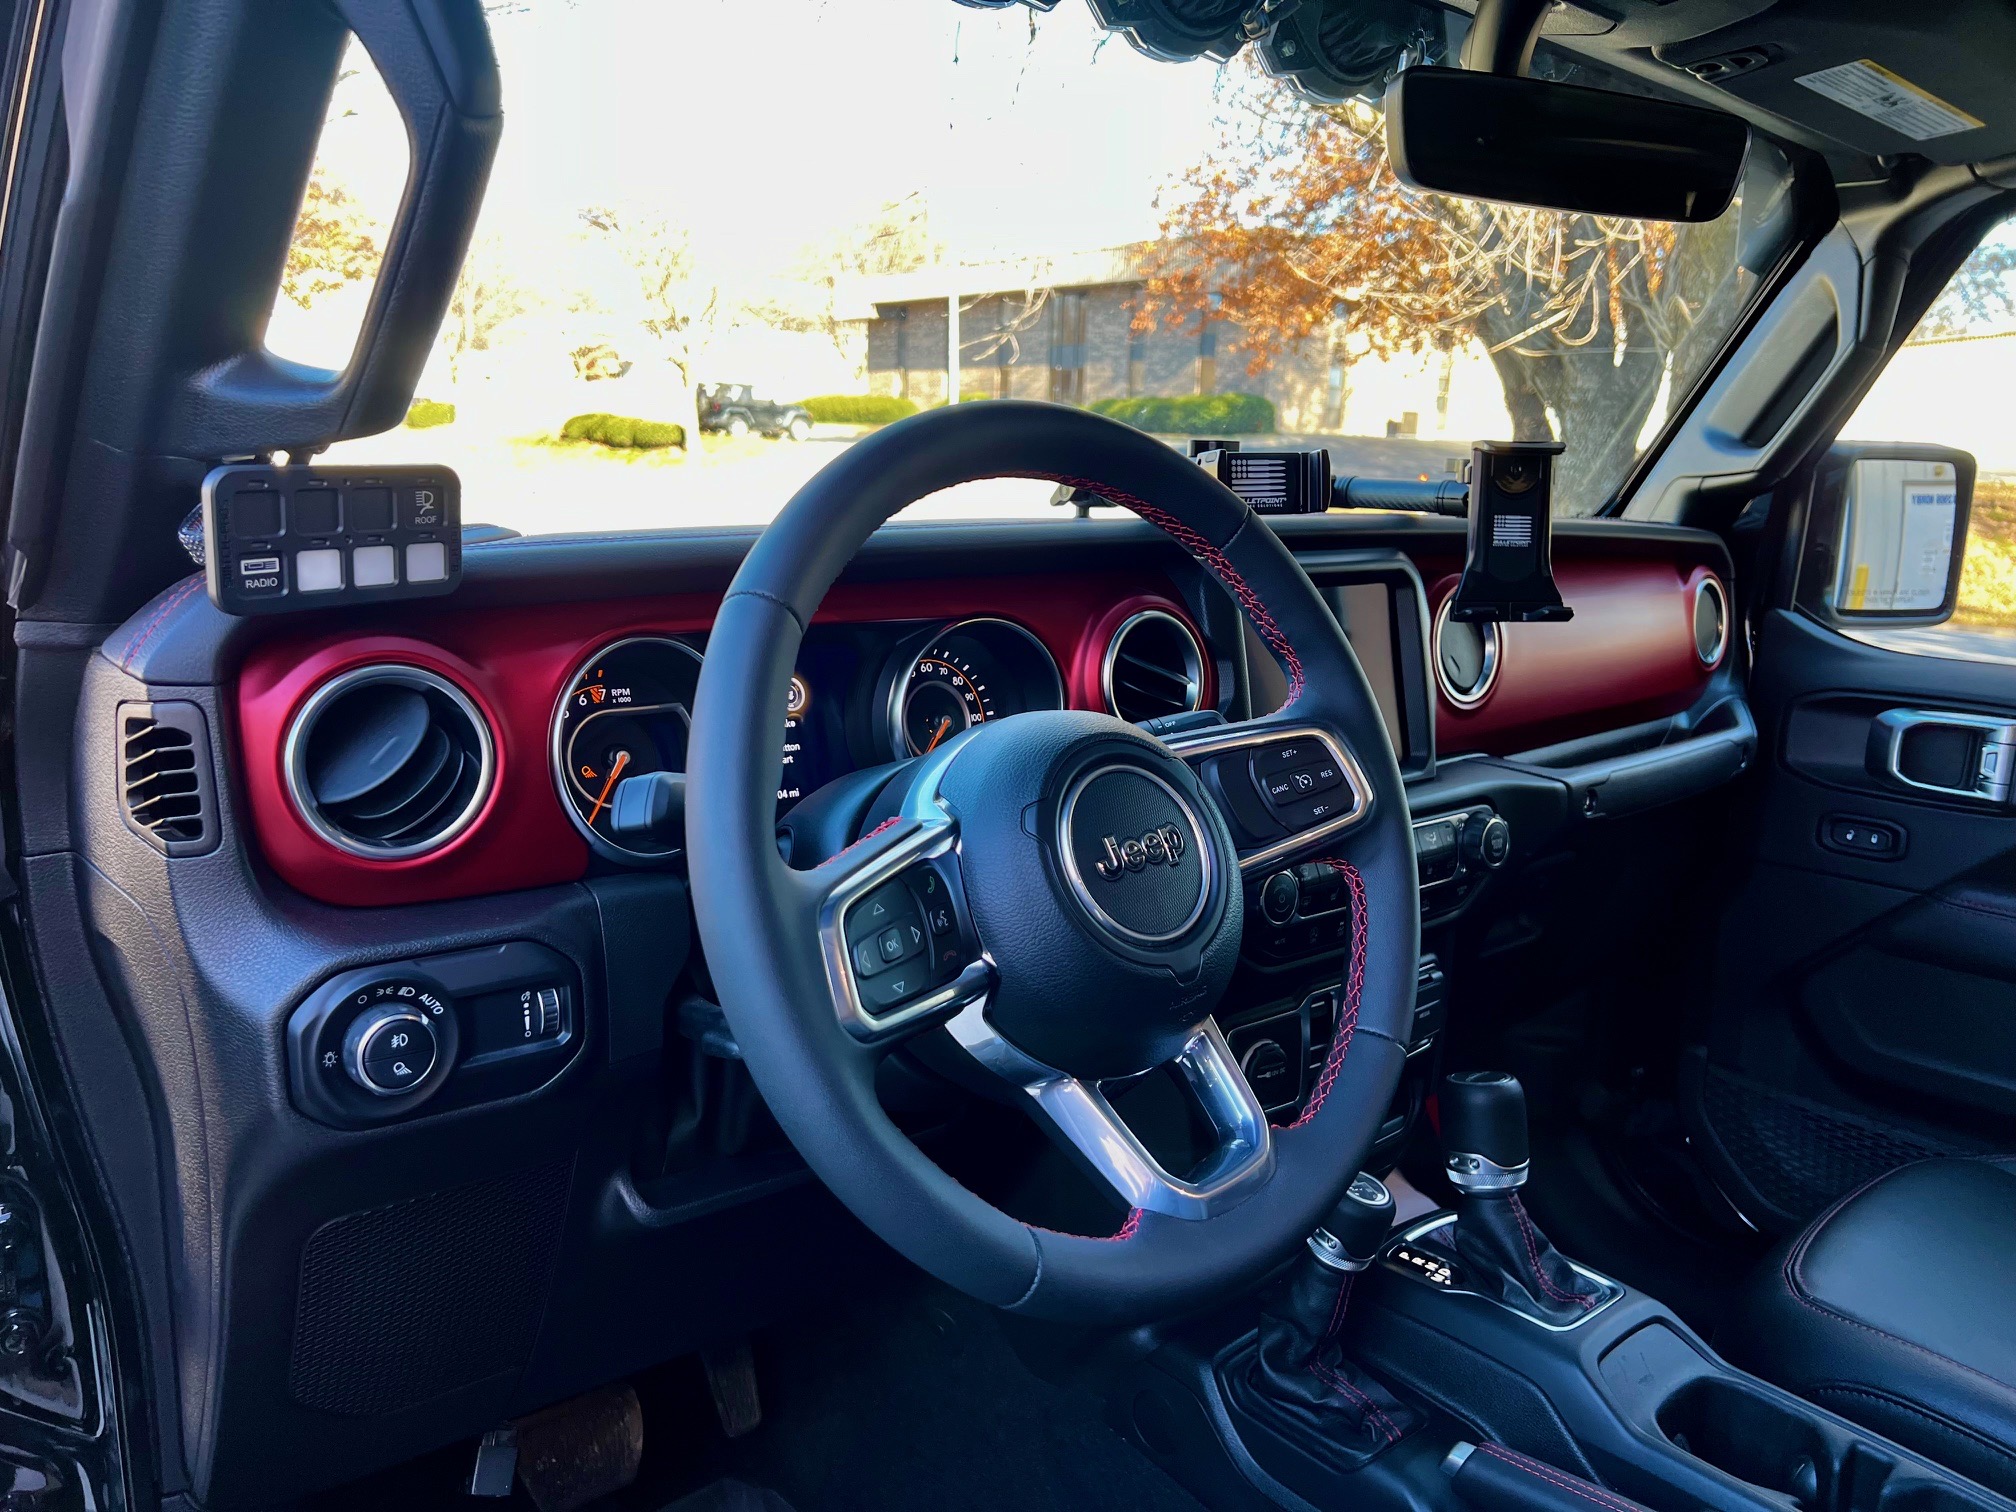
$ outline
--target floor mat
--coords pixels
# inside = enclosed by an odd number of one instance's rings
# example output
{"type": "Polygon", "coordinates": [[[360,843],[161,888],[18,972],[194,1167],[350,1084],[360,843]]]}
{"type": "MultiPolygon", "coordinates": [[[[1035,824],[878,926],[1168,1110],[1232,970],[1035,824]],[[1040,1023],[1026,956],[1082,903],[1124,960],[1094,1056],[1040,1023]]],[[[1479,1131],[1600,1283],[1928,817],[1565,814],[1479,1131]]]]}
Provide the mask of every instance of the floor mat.
{"type": "Polygon", "coordinates": [[[731,1479],[722,1479],[669,1505],[663,1512],[794,1512],[790,1504],[775,1492],[731,1479]]]}
{"type": "Polygon", "coordinates": [[[1200,1504],[1101,1422],[1095,1397],[1055,1387],[1026,1370],[1005,1339],[996,1314],[962,1296],[934,1287],[863,1299],[758,1337],[755,1344],[764,1401],[764,1425],[744,1439],[716,1443],[714,1472],[774,1488],[799,1512],[938,1512],[953,1506],[971,1512],[1079,1512],[1200,1512],[1200,1504]]]}

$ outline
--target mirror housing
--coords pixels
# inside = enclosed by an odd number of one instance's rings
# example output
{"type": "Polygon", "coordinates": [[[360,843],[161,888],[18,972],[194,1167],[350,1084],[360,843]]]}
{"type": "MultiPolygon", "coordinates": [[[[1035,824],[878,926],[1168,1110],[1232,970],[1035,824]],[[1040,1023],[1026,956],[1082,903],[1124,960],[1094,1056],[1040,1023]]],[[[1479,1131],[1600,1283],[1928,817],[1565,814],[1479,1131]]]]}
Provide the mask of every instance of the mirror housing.
{"type": "Polygon", "coordinates": [[[1417,190],[1587,214],[1657,221],[1710,222],[1727,210],[1739,182],[1750,143],[1750,126],[1732,114],[1692,105],[1536,79],[1457,69],[1418,67],[1401,72],[1385,95],[1385,132],[1389,158],[1400,181],[1417,190]]]}
{"type": "Polygon", "coordinates": [[[1832,447],[1815,474],[1797,597],[1802,609],[1834,625],[1898,628],[1944,624],[1957,607],[1977,470],[1974,456],[1956,448],[1900,443],[1840,443],[1832,447]]]}

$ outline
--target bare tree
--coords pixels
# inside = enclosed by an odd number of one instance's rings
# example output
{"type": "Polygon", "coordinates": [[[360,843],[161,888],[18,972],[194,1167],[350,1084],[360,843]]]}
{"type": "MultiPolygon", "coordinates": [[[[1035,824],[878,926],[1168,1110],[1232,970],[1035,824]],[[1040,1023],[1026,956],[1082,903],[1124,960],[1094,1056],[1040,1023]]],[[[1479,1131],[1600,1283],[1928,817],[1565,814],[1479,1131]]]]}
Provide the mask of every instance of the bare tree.
{"type": "Polygon", "coordinates": [[[659,214],[639,214],[600,205],[580,211],[580,218],[592,233],[607,240],[636,277],[637,322],[678,375],[677,410],[670,418],[686,430],[688,455],[701,457],[697,391],[706,358],[729,312],[720,287],[699,274],[688,235],[659,214]]]}
{"type": "Polygon", "coordinates": [[[533,301],[530,292],[514,278],[494,239],[471,245],[452,295],[439,339],[449,358],[450,379],[459,385],[463,360],[469,353],[491,351],[492,339],[503,327],[530,311],[533,301]]]}

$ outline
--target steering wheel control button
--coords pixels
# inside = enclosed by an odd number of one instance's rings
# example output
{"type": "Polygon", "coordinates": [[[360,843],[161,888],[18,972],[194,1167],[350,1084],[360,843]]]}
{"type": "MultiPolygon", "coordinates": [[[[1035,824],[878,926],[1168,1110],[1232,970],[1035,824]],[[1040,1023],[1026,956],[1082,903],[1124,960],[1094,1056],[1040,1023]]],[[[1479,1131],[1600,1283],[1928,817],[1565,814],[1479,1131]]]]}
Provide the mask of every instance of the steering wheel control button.
{"type": "Polygon", "coordinates": [[[852,947],[852,963],[857,977],[866,978],[879,974],[884,965],[874,939],[862,939],[852,947]]]}
{"type": "Polygon", "coordinates": [[[1253,756],[1255,774],[1263,781],[1279,773],[1314,766],[1323,760],[1327,754],[1319,742],[1312,740],[1294,740],[1258,747],[1253,756]]]}
{"type": "Polygon", "coordinates": [[[893,926],[879,933],[876,940],[878,954],[883,961],[892,964],[899,962],[909,953],[904,928],[893,926]]]}
{"type": "Polygon", "coordinates": [[[1098,927],[1132,947],[1159,945],[1182,938],[1203,915],[1210,897],[1213,855],[1200,817],[1172,784],[1146,768],[1115,763],[1091,768],[1071,782],[1060,805],[1058,850],[1074,895],[1098,927]]]}

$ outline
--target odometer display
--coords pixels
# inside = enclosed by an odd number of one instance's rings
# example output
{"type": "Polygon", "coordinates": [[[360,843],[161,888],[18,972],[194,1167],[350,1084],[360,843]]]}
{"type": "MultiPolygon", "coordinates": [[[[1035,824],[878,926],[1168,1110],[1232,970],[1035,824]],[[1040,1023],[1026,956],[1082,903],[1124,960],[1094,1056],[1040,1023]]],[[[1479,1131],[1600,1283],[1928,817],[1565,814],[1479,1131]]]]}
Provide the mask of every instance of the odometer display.
{"type": "Polygon", "coordinates": [[[621,860],[657,859],[673,854],[676,848],[631,840],[618,844],[609,831],[609,809],[617,785],[627,778],[659,771],[684,772],[691,708],[700,668],[700,655],[680,641],[639,636],[604,647],[579,668],[563,693],[555,719],[553,746],[556,781],[575,825],[597,850],[621,860]]]}

